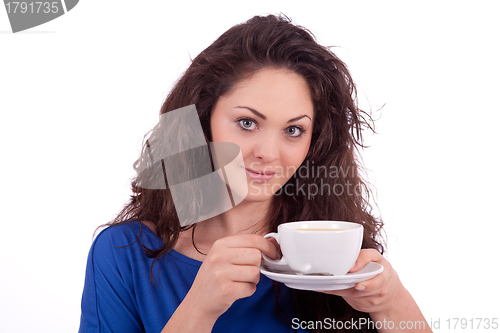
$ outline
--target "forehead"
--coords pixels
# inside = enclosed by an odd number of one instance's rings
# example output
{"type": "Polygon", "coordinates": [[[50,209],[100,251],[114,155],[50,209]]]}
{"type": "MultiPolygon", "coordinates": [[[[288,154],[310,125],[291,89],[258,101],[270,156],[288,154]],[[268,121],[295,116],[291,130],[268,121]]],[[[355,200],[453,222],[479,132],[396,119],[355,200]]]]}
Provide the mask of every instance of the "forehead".
{"type": "Polygon", "coordinates": [[[285,69],[272,69],[266,68],[258,71],[249,77],[236,84],[234,88],[227,94],[221,97],[219,102],[227,107],[234,107],[241,104],[252,107],[263,113],[286,113],[293,116],[299,113],[308,115],[312,117],[314,108],[308,84],[306,80],[301,76],[295,73],[285,69]]]}

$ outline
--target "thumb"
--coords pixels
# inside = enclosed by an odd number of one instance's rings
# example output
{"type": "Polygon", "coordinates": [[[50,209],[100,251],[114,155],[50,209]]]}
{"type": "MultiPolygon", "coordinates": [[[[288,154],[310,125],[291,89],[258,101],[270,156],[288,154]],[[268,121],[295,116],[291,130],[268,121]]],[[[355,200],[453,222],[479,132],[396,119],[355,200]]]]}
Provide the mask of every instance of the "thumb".
{"type": "Polygon", "coordinates": [[[349,271],[349,273],[351,273],[356,272],[360,270],[368,263],[373,261],[374,262],[382,260],[384,258],[377,250],[373,249],[362,249],[354,265],[349,271]]]}

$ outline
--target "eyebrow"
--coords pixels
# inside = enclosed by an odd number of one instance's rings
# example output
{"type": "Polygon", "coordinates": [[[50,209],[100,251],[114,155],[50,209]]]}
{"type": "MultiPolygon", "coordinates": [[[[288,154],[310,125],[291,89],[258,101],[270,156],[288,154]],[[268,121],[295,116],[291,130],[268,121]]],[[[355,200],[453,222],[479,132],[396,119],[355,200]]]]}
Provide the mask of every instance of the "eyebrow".
{"type": "MultiPolygon", "coordinates": [[[[247,109],[256,115],[264,120],[268,119],[261,113],[252,108],[245,106],[237,106],[237,108],[243,108],[247,109]]],[[[301,116],[296,117],[287,121],[287,123],[293,122],[301,119],[305,117],[310,118],[308,119],[312,120],[309,116],[305,115],[301,115],[301,116]]]]}

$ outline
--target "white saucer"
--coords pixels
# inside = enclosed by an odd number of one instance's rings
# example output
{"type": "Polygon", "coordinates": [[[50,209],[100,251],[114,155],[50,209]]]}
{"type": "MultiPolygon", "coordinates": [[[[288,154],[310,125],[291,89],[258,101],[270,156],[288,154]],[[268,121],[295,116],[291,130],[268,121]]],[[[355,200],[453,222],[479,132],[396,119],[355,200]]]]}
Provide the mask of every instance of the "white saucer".
{"type": "MultiPolygon", "coordinates": [[[[261,273],[275,281],[284,283],[287,286],[293,289],[310,290],[316,290],[320,291],[327,290],[338,290],[352,288],[355,284],[369,279],[379,274],[383,271],[383,266],[374,262],[370,262],[360,270],[354,273],[350,273],[340,276],[329,276],[301,275],[300,273],[286,272],[279,272],[271,271],[262,265],[260,267],[261,273]]],[[[289,266],[279,266],[279,270],[290,270],[289,266]]]]}

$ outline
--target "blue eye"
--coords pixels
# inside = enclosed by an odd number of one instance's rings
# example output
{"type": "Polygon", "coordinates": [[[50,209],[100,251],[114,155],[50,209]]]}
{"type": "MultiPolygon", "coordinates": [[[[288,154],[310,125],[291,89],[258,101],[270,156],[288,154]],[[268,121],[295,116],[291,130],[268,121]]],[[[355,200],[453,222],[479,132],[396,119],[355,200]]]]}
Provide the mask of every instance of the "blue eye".
{"type": "Polygon", "coordinates": [[[252,120],[247,118],[242,118],[244,119],[240,119],[237,121],[241,129],[246,131],[250,131],[255,129],[256,125],[255,121],[252,120]]]}
{"type": "Polygon", "coordinates": [[[294,138],[298,138],[299,137],[305,132],[301,127],[297,126],[292,126],[285,129],[286,134],[294,138]]]}

